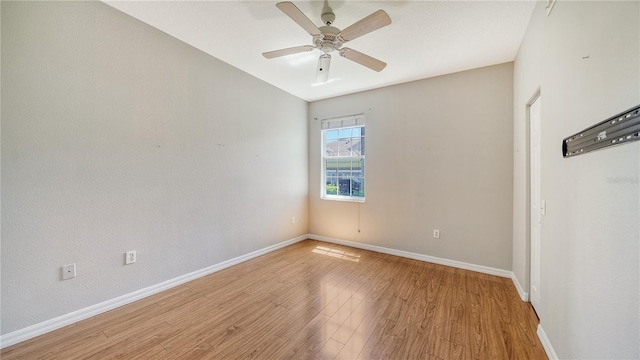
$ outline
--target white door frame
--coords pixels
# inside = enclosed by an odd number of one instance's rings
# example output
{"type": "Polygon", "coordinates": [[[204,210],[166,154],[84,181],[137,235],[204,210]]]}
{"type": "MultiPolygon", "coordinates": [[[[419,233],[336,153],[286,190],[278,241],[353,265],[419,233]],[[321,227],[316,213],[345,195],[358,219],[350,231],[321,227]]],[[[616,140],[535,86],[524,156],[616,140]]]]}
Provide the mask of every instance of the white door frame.
{"type": "Polygon", "coordinates": [[[541,175],[541,101],[540,92],[538,92],[529,103],[527,107],[527,116],[529,120],[529,185],[529,193],[530,257],[530,284],[529,295],[531,303],[539,315],[541,309],[540,298],[540,270],[541,218],[545,208],[544,203],[541,199],[540,185],[541,175]]]}

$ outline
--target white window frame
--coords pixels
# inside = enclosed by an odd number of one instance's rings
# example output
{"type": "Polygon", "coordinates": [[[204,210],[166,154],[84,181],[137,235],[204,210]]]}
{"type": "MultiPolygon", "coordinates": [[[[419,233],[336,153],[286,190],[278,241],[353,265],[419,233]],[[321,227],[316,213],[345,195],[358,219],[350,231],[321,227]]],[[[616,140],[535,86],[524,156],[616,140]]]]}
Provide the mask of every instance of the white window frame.
{"type": "MultiPolygon", "coordinates": [[[[365,202],[366,192],[365,190],[365,196],[351,196],[328,194],[326,192],[327,185],[326,184],[326,158],[335,158],[337,157],[327,157],[325,148],[326,142],[326,135],[328,131],[350,128],[360,127],[365,128],[365,114],[356,114],[358,115],[353,115],[335,118],[325,119],[321,120],[321,184],[320,195],[321,199],[339,201],[365,202]]],[[[365,157],[361,149],[361,155],[357,156],[338,156],[337,158],[348,159],[361,159],[363,162],[363,166],[366,162],[365,157]]],[[[366,179],[365,168],[362,169],[363,188],[366,189],[366,179]]],[[[366,138],[366,132],[362,137],[366,138]]],[[[363,142],[361,146],[365,146],[363,142]]]]}

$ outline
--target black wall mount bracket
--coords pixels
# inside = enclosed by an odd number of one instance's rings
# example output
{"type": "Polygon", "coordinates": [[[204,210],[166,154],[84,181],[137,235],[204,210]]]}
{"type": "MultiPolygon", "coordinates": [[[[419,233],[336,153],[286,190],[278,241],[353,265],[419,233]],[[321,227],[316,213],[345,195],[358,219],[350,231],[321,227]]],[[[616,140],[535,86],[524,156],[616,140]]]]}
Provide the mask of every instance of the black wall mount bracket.
{"type": "Polygon", "coordinates": [[[612,117],[564,139],[562,143],[562,151],[565,158],[577,156],[596,150],[640,140],[640,104],[612,117]]]}

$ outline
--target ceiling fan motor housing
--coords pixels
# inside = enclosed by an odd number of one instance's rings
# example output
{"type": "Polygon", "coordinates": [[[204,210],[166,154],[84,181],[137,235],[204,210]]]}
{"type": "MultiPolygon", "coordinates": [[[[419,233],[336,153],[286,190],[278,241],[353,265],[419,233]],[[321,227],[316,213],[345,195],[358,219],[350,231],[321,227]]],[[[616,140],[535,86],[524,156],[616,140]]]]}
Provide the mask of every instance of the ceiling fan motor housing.
{"type": "Polygon", "coordinates": [[[319,28],[322,34],[314,37],[314,45],[318,48],[325,53],[331,52],[335,50],[339,50],[343,44],[337,35],[340,33],[340,29],[336,28],[332,26],[324,26],[319,28]]]}

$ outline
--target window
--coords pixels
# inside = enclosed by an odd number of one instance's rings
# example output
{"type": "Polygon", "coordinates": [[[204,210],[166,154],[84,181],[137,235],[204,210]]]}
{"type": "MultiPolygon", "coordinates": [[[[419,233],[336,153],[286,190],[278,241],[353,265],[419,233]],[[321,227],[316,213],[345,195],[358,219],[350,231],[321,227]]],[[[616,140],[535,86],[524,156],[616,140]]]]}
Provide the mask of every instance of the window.
{"type": "Polygon", "coordinates": [[[321,197],[325,199],[356,201],[364,201],[365,196],[365,118],[363,114],[351,116],[322,120],[322,185],[323,183],[321,197]]]}

